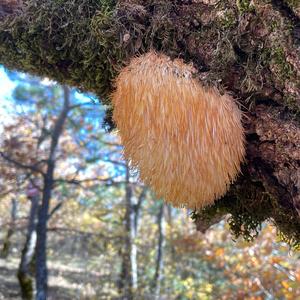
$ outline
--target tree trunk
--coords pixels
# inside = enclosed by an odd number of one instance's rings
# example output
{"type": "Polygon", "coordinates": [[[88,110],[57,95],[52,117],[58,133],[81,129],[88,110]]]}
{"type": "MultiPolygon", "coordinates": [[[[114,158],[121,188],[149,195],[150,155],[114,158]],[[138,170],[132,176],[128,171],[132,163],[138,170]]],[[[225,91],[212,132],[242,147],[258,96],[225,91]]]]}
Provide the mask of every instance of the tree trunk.
{"type": "Polygon", "coordinates": [[[68,113],[70,109],[70,101],[69,97],[70,97],[69,89],[64,85],[64,103],[63,108],[54,126],[52,134],[51,141],[50,151],[47,164],[47,171],[44,177],[44,184],[43,189],[42,202],[38,214],[37,234],[36,253],[36,287],[37,291],[36,296],[36,300],[46,300],[47,296],[47,282],[48,278],[47,265],[47,258],[46,254],[47,246],[47,224],[49,213],[49,208],[53,186],[54,181],[55,159],[56,150],[58,145],[59,139],[63,131],[64,125],[67,118],[68,113]]]}
{"type": "Polygon", "coordinates": [[[19,282],[21,290],[22,299],[29,300],[33,300],[35,292],[34,281],[34,261],[36,242],[36,225],[37,215],[39,203],[39,194],[30,198],[31,204],[28,222],[28,226],[27,230],[26,239],[23,250],[22,251],[21,258],[17,275],[19,282]]]}
{"type": "Polygon", "coordinates": [[[211,85],[222,91],[227,90],[236,98],[244,112],[244,125],[247,141],[247,155],[242,174],[225,197],[205,211],[194,214],[194,219],[213,218],[216,213],[231,214],[230,227],[235,234],[250,239],[258,232],[261,222],[271,220],[279,229],[282,237],[292,245],[300,245],[300,68],[300,2],[283,0],[201,0],[197,1],[187,0],[134,0],[106,1],[84,0],[68,1],[32,0],[24,1],[23,12],[14,8],[7,9],[0,22],[0,62],[9,68],[49,77],[97,94],[106,104],[110,103],[109,96],[113,88],[113,80],[117,73],[133,56],[145,53],[151,49],[163,52],[172,58],[179,57],[194,65],[199,71],[198,78],[205,84],[211,85]]]}
{"type": "Polygon", "coordinates": [[[126,182],[125,205],[126,206],[124,219],[125,223],[125,236],[124,249],[120,252],[122,256],[122,269],[120,279],[120,289],[123,293],[125,299],[133,299],[134,295],[134,291],[138,291],[138,274],[137,251],[136,240],[138,233],[139,220],[141,207],[146,195],[147,188],[145,186],[142,190],[135,204],[133,204],[133,194],[132,187],[130,181],[130,177],[129,168],[127,165],[126,170],[126,182]]]}
{"type": "Polygon", "coordinates": [[[163,202],[160,206],[159,211],[157,217],[158,235],[157,254],[156,262],[155,273],[153,280],[153,293],[154,299],[158,300],[160,297],[160,292],[162,276],[163,263],[163,259],[164,237],[165,226],[164,221],[164,205],[163,202]]]}
{"type": "Polygon", "coordinates": [[[133,253],[134,255],[132,242],[133,234],[133,221],[132,198],[132,188],[130,182],[129,168],[127,166],[126,170],[125,203],[125,218],[124,216],[125,225],[124,248],[122,252],[122,266],[121,279],[123,291],[123,298],[121,299],[128,300],[133,300],[133,289],[134,281],[133,270],[133,266],[136,262],[134,260],[133,253]]]}
{"type": "Polygon", "coordinates": [[[138,273],[137,252],[137,248],[136,241],[138,236],[139,222],[140,214],[142,205],[145,199],[147,191],[147,187],[143,187],[143,188],[137,200],[137,204],[133,205],[132,211],[133,209],[133,220],[132,239],[133,243],[132,244],[132,259],[133,279],[133,288],[138,291],[138,273]]]}
{"type": "Polygon", "coordinates": [[[15,198],[12,198],[11,203],[11,218],[8,231],[4,240],[3,247],[1,252],[0,257],[5,258],[7,258],[8,257],[11,245],[11,238],[13,235],[15,231],[15,224],[17,216],[17,202],[15,198]]]}
{"type": "Polygon", "coordinates": [[[46,300],[47,294],[47,282],[48,278],[47,267],[47,258],[46,254],[47,246],[47,220],[50,201],[51,197],[51,193],[53,181],[51,174],[53,174],[54,170],[54,163],[48,163],[48,176],[45,176],[43,192],[42,203],[39,209],[38,217],[37,232],[36,255],[36,290],[37,288],[36,296],[36,300],[46,300]]]}

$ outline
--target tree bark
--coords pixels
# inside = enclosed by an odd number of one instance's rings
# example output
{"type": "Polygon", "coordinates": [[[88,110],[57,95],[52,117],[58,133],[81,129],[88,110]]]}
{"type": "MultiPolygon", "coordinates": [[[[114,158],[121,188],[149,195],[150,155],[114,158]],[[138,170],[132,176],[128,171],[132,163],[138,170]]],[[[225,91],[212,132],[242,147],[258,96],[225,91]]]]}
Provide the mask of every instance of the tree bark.
{"type": "Polygon", "coordinates": [[[47,245],[47,225],[51,196],[54,183],[55,157],[59,139],[63,131],[64,125],[67,118],[70,107],[70,96],[69,89],[64,85],[64,101],[63,108],[54,126],[51,138],[51,142],[49,155],[47,163],[47,171],[44,177],[44,184],[43,188],[42,201],[38,214],[37,234],[36,253],[36,300],[46,300],[47,296],[47,283],[48,279],[47,264],[47,257],[46,253],[47,245]]]}
{"type": "MultiPolygon", "coordinates": [[[[146,52],[152,49],[163,52],[172,58],[179,57],[194,65],[199,71],[198,77],[205,84],[214,86],[221,91],[227,90],[236,98],[244,112],[244,124],[247,140],[247,155],[242,174],[224,198],[216,202],[214,207],[204,211],[205,217],[210,217],[221,212],[231,214],[231,228],[236,235],[242,234],[249,238],[257,231],[262,221],[271,220],[279,229],[282,237],[292,245],[300,245],[300,54],[300,1],[278,0],[226,0],[222,1],[208,0],[193,1],[189,0],[147,0],[109,1],[83,0],[69,1],[31,0],[24,1],[23,12],[3,17],[0,23],[0,62],[8,68],[48,77],[95,93],[105,103],[110,105],[109,96],[113,88],[113,80],[118,72],[132,57],[146,52]]],[[[194,215],[195,219],[202,218],[202,211],[194,215]]],[[[111,109],[106,120],[110,121],[111,109]]]]}
{"type": "Polygon", "coordinates": [[[0,17],[2,17],[16,13],[21,11],[22,5],[22,1],[20,0],[1,0],[0,5],[0,17]]]}
{"type": "Polygon", "coordinates": [[[133,216],[132,233],[132,261],[133,281],[133,286],[134,290],[138,290],[138,271],[137,252],[137,246],[136,242],[137,240],[139,227],[139,223],[141,208],[146,196],[147,191],[147,187],[143,187],[135,205],[132,205],[133,216]]]}
{"type": "Polygon", "coordinates": [[[164,218],[164,206],[163,202],[160,206],[159,211],[157,217],[158,235],[157,254],[156,262],[155,273],[153,280],[153,293],[154,299],[159,299],[160,297],[160,292],[162,275],[163,265],[163,250],[165,237],[164,239],[165,232],[164,234],[165,229],[164,218]]]}
{"type": "Polygon", "coordinates": [[[146,196],[147,192],[147,187],[143,187],[141,192],[137,200],[137,203],[133,206],[134,214],[134,236],[136,237],[138,233],[138,231],[140,215],[141,208],[146,196]]]}
{"type": "Polygon", "coordinates": [[[3,258],[7,258],[9,254],[11,245],[11,238],[13,235],[15,231],[15,224],[17,216],[17,202],[15,198],[12,198],[11,203],[11,219],[7,233],[5,238],[0,256],[3,258]]]}
{"type": "Polygon", "coordinates": [[[125,198],[125,215],[124,217],[125,225],[124,248],[122,252],[122,261],[121,284],[123,292],[123,299],[128,300],[133,300],[133,290],[134,282],[133,267],[135,263],[136,265],[136,260],[134,260],[133,235],[133,221],[134,219],[132,205],[132,186],[131,188],[129,169],[127,165],[126,170],[126,175],[125,198]]]}
{"type": "Polygon", "coordinates": [[[138,273],[137,250],[136,239],[137,239],[139,223],[140,212],[142,204],[145,199],[147,188],[144,186],[135,204],[134,203],[132,187],[132,183],[130,181],[130,174],[128,165],[126,163],[126,176],[125,183],[126,181],[125,192],[125,215],[124,219],[125,223],[125,232],[124,247],[122,251],[120,252],[122,256],[122,269],[120,279],[120,289],[123,293],[125,299],[134,299],[134,291],[138,291],[138,273]]]}
{"type": "Polygon", "coordinates": [[[37,214],[38,210],[40,195],[36,195],[30,198],[31,204],[29,216],[28,221],[28,226],[26,236],[26,240],[22,251],[21,258],[19,266],[17,275],[19,282],[21,290],[22,299],[28,300],[32,300],[35,294],[34,279],[34,271],[35,263],[34,259],[35,255],[36,239],[37,238],[36,233],[37,214]]]}

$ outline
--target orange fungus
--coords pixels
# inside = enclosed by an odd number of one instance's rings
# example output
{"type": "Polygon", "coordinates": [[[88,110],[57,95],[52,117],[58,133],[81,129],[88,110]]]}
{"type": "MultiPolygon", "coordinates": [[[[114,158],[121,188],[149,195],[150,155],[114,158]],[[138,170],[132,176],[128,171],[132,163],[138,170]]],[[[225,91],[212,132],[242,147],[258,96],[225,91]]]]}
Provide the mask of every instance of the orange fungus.
{"type": "Polygon", "coordinates": [[[244,144],[244,133],[241,121],[241,113],[233,98],[227,94],[221,95],[216,89],[203,87],[194,75],[195,69],[191,66],[178,59],[172,60],[167,56],[153,52],[132,59],[129,65],[122,70],[116,80],[116,88],[112,96],[114,108],[113,118],[118,128],[124,148],[124,155],[139,172],[140,178],[153,189],[157,196],[176,206],[182,206],[193,209],[199,209],[212,203],[226,193],[230,184],[234,181],[240,170],[240,165],[244,158],[245,151],[244,144]]]}

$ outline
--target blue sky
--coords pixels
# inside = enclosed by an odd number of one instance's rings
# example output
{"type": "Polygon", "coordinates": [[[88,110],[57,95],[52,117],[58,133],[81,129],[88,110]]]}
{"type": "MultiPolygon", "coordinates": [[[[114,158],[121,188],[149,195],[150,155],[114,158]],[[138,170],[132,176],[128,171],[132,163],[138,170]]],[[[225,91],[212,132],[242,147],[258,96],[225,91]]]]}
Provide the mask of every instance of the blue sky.
{"type": "Polygon", "coordinates": [[[3,67],[0,66],[0,94],[1,104],[4,99],[9,99],[12,91],[15,86],[15,85],[8,77],[5,72],[3,67]]]}
{"type": "MultiPolygon", "coordinates": [[[[16,81],[10,80],[5,71],[3,67],[0,64],[0,132],[1,134],[2,126],[8,123],[13,120],[14,114],[16,110],[16,106],[12,105],[13,101],[12,94],[18,82],[16,79],[16,81]]],[[[82,103],[88,103],[92,104],[93,98],[95,102],[95,109],[90,111],[90,116],[89,120],[91,123],[98,124],[98,130],[104,131],[101,128],[101,124],[103,120],[104,112],[104,107],[100,104],[99,104],[94,96],[88,94],[80,93],[76,91],[74,97],[75,95],[75,101],[82,103]]],[[[51,82],[45,79],[40,82],[46,86],[51,82]]]]}
{"type": "MultiPolygon", "coordinates": [[[[17,81],[10,80],[10,79],[6,73],[4,67],[0,65],[0,123],[7,120],[8,119],[8,115],[11,107],[12,93],[17,84],[17,81]]],[[[80,93],[76,91],[75,94],[76,99],[80,102],[90,102],[93,100],[91,99],[96,99],[95,97],[82,93],[80,93]]],[[[47,85],[52,82],[44,78],[41,83],[47,85]]]]}
{"type": "Polygon", "coordinates": [[[0,67],[0,124],[4,122],[4,123],[8,121],[9,120],[8,113],[9,109],[10,111],[10,101],[12,94],[13,91],[15,87],[15,83],[11,81],[5,72],[3,67],[1,65],[0,67]]]}

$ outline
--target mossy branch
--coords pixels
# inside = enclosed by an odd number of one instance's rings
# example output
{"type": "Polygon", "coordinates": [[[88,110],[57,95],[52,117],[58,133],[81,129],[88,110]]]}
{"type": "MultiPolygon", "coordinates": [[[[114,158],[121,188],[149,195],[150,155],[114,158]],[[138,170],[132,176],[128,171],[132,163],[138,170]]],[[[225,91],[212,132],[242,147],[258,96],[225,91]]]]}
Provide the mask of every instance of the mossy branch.
{"type": "MultiPolygon", "coordinates": [[[[238,99],[245,113],[244,125],[246,130],[248,143],[245,171],[240,184],[235,184],[232,192],[214,206],[216,210],[221,205],[226,213],[231,213],[233,230],[246,236],[265,219],[271,219],[292,243],[300,242],[299,233],[300,192],[297,179],[300,159],[297,147],[300,124],[300,31],[298,22],[300,7],[300,1],[260,0],[248,1],[227,0],[223,1],[147,0],[116,1],[112,0],[25,0],[21,13],[3,16],[0,22],[0,63],[8,68],[54,79],[62,83],[77,87],[81,90],[94,92],[105,104],[110,104],[109,96],[113,89],[114,78],[133,56],[145,53],[152,49],[160,51],[173,58],[178,57],[183,58],[187,63],[192,62],[199,72],[199,78],[205,84],[216,86],[221,91],[225,89],[238,99]],[[246,210],[250,202],[263,204],[252,211],[246,210]],[[253,189],[258,196],[247,197],[249,183],[253,189]]],[[[106,120],[110,121],[111,109],[106,120]]]]}

